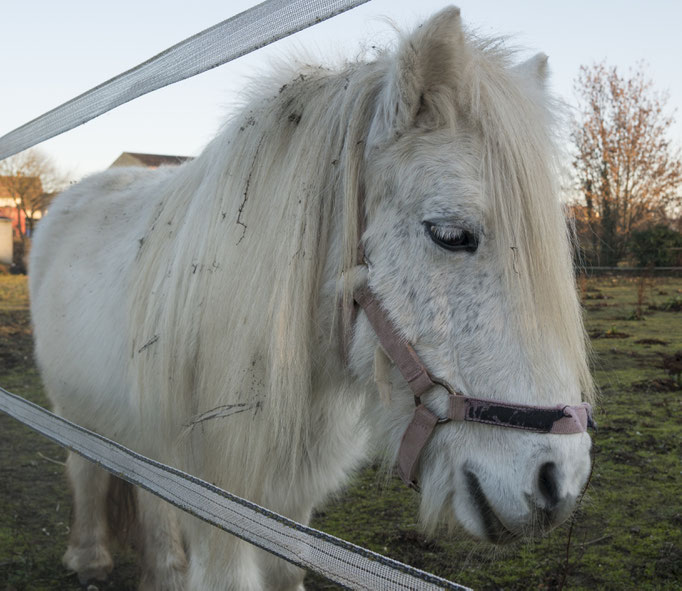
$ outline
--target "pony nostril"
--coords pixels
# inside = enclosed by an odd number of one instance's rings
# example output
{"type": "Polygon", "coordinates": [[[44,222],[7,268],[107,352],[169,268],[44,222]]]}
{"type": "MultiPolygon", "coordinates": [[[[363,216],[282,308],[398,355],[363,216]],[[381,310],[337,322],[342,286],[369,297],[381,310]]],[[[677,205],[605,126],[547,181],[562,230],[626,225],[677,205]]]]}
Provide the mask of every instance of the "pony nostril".
{"type": "Polygon", "coordinates": [[[556,506],[560,500],[557,482],[557,470],[556,465],[552,462],[547,462],[541,466],[538,475],[538,488],[541,498],[547,503],[546,508],[550,509],[556,506]]]}

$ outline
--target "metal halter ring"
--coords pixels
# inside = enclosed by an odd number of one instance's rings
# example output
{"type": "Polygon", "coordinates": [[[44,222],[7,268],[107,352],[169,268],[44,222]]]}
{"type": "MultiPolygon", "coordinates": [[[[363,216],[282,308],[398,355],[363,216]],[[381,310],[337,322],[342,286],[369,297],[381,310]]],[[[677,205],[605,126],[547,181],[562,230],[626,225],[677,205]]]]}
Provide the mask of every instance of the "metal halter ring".
{"type": "MultiPolygon", "coordinates": [[[[443,387],[448,393],[449,397],[457,396],[457,394],[453,387],[446,381],[442,379],[434,377],[429,372],[429,377],[434,384],[443,387]]],[[[437,424],[444,424],[452,421],[451,417],[443,417],[445,418],[438,417],[437,424]]],[[[415,405],[418,406],[422,404],[421,397],[415,395],[414,397],[415,405]]]]}

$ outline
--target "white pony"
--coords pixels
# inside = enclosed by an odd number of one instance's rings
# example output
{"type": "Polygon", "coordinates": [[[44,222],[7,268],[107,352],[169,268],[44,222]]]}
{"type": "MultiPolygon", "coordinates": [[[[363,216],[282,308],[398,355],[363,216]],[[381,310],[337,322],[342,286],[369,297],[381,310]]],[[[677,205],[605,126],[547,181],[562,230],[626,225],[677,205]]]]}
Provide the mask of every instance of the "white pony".
{"type": "MultiPolygon", "coordinates": [[[[550,101],[545,95],[546,57],[541,55],[515,67],[499,44],[477,40],[463,32],[457,8],[443,10],[375,61],[349,64],[340,71],[312,67],[270,84],[194,160],[174,169],[116,169],[91,177],[58,197],[37,232],[30,261],[30,284],[37,356],[47,391],[59,415],[303,523],[374,452],[393,463],[415,407],[408,386],[378,348],[365,312],[350,313],[355,283],[367,280],[403,338],[410,342],[430,371],[466,395],[524,404],[575,404],[592,392],[579,304],[575,292],[569,241],[557,193],[550,101]],[[356,265],[361,242],[370,272],[356,265]],[[343,331],[352,336],[344,356],[343,331]],[[378,396],[374,373],[385,395],[378,396]]],[[[590,441],[588,434],[556,435],[454,421],[435,430],[418,462],[422,522],[427,529],[459,523],[475,537],[496,541],[536,534],[566,519],[588,476],[590,441]]],[[[144,491],[135,492],[142,559],[141,589],[303,590],[303,571],[173,508],[144,491]]],[[[112,567],[105,505],[113,477],[72,453],[66,462],[74,496],[74,523],[64,562],[84,580],[105,577],[112,567]]],[[[423,398],[427,407],[442,415],[448,393],[437,387],[423,398]]]]}

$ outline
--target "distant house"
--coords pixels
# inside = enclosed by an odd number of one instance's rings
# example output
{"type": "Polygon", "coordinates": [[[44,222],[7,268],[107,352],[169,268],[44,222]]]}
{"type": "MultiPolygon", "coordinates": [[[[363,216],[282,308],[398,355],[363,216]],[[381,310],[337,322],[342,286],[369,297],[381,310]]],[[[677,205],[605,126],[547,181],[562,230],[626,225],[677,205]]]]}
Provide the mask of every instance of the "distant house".
{"type": "MultiPolygon", "coordinates": [[[[19,210],[16,206],[16,199],[25,200],[27,204],[34,206],[38,203],[43,201],[42,197],[44,194],[42,184],[40,178],[36,177],[22,177],[0,176],[0,217],[10,219],[15,233],[25,235],[27,231],[26,218],[24,211],[19,210]]],[[[31,214],[34,220],[40,219],[43,212],[38,209],[32,213],[29,206],[29,214],[31,214]]]]}
{"type": "Polygon", "coordinates": [[[141,153],[123,152],[108,168],[135,166],[155,169],[161,166],[176,166],[193,159],[192,157],[171,155],[147,154],[141,153]]]}

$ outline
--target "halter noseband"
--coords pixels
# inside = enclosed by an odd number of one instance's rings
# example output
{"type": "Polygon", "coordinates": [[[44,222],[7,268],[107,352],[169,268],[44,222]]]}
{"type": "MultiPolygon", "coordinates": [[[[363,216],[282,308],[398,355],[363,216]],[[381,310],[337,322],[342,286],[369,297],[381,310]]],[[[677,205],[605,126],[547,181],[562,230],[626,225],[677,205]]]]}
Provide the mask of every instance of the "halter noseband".
{"type": "Polygon", "coordinates": [[[398,457],[398,472],[402,480],[410,487],[418,489],[415,473],[421,453],[437,425],[453,421],[469,421],[542,433],[561,434],[585,433],[588,427],[596,428],[590,404],[585,402],[579,405],[533,406],[465,396],[459,393],[448,383],[431,375],[409,342],[402,338],[371,289],[365,284],[354,291],[353,299],[363,309],[385,352],[397,367],[413,392],[416,406],[412,419],[401,440],[398,457]],[[436,386],[444,387],[448,393],[449,403],[446,417],[438,417],[421,402],[421,397],[436,386]]]}

